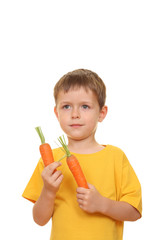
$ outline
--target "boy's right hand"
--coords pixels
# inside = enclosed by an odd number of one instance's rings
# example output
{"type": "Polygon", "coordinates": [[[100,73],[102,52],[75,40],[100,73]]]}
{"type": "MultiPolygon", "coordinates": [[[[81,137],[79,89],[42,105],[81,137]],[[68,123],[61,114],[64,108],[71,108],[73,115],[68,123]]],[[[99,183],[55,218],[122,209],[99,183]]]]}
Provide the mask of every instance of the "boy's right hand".
{"type": "Polygon", "coordinates": [[[44,188],[47,192],[55,195],[59,188],[63,178],[62,172],[60,170],[54,171],[56,169],[60,166],[61,166],[61,162],[54,162],[48,165],[48,166],[43,169],[45,170],[43,170],[41,175],[43,180],[44,186],[44,188]]]}

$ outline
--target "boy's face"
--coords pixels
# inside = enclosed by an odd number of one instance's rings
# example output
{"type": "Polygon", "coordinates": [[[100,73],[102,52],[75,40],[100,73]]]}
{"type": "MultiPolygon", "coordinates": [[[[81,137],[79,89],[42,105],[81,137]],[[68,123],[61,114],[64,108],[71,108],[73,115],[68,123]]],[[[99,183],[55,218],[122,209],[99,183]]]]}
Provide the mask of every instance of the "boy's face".
{"type": "Polygon", "coordinates": [[[66,94],[64,91],[60,91],[57,98],[57,104],[54,110],[58,120],[62,129],[67,135],[69,138],[77,140],[81,140],[90,137],[94,136],[97,126],[98,122],[101,122],[105,117],[107,113],[107,107],[103,107],[101,111],[96,96],[89,88],[87,92],[84,88],[81,87],[81,88],[69,90],[66,94]]]}

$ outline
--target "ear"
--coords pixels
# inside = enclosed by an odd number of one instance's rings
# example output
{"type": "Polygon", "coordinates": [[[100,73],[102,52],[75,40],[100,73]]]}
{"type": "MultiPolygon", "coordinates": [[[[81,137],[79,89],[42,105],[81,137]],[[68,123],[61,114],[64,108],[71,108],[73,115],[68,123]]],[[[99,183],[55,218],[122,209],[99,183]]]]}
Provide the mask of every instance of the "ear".
{"type": "Polygon", "coordinates": [[[106,116],[108,111],[108,107],[107,106],[103,106],[101,110],[100,111],[99,118],[99,122],[102,122],[106,116]]]}
{"type": "Polygon", "coordinates": [[[58,114],[56,106],[54,108],[54,112],[58,120],[58,114]]]}

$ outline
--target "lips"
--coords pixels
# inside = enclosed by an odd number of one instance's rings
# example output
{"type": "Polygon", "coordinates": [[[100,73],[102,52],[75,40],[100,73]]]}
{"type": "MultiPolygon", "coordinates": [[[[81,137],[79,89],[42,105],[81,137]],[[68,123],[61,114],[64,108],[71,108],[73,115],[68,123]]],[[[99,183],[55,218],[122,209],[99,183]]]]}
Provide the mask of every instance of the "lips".
{"type": "Polygon", "coordinates": [[[70,126],[74,128],[77,128],[83,126],[82,124],[71,124],[70,126]]]}

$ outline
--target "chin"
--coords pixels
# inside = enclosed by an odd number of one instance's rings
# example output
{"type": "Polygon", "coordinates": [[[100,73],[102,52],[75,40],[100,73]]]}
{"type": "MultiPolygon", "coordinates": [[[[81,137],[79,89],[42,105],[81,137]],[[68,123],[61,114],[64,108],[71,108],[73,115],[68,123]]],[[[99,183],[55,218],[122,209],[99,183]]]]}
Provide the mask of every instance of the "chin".
{"type": "Polygon", "coordinates": [[[70,134],[67,134],[67,137],[74,140],[79,141],[84,139],[88,137],[86,136],[78,135],[74,134],[76,135],[71,134],[73,135],[70,134]]]}

